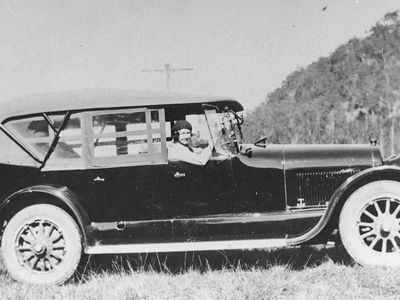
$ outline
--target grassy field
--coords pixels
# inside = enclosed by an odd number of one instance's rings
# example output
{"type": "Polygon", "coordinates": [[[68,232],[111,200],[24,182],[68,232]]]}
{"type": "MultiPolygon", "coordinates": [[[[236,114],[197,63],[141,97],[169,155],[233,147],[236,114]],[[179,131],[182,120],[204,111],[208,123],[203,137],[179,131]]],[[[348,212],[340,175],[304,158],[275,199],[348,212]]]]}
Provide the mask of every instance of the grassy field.
{"type": "Polygon", "coordinates": [[[225,299],[400,299],[400,269],[366,268],[354,264],[342,248],[326,248],[302,247],[269,251],[238,251],[164,254],[160,255],[102,256],[91,257],[86,265],[81,266],[81,273],[63,286],[33,286],[16,283],[2,270],[0,276],[0,299],[216,299],[220,300],[225,299]]]}

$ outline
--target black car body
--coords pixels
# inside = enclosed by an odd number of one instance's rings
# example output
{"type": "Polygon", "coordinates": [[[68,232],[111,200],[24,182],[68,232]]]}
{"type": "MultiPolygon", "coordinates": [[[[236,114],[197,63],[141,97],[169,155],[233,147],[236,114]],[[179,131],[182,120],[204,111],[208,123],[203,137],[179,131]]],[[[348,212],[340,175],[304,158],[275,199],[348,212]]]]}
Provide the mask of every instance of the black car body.
{"type": "Polygon", "coordinates": [[[361,264],[399,265],[400,238],[398,214],[400,210],[400,170],[397,166],[397,157],[384,161],[378,148],[375,144],[359,145],[271,145],[263,138],[253,144],[243,144],[240,126],[243,120],[238,114],[244,108],[234,99],[150,92],[103,90],[74,90],[65,92],[36,95],[4,103],[0,115],[2,148],[0,171],[0,215],[3,222],[2,253],[6,266],[13,277],[19,280],[36,283],[61,283],[72,275],[80,258],[81,251],[88,254],[186,251],[280,247],[310,243],[323,243],[333,239],[339,228],[346,249],[361,264]],[[206,126],[209,141],[214,147],[213,155],[204,167],[178,161],[168,161],[168,145],[171,139],[171,124],[189,117],[206,126]]]}

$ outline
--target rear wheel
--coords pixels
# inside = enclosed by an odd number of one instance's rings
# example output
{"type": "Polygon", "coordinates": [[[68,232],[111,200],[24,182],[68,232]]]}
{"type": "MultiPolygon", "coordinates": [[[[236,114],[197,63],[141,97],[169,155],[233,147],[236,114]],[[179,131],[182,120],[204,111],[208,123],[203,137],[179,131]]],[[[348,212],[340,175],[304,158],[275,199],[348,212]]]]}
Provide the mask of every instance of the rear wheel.
{"type": "Polygon", "coordinates": [[[1,252],[4,264],[7,270],[13,278],[19,281],[36,284],[60,284],[70,278],[76,269],[81,256],[81,235],[77,225],[70,215],[60,208],[49,204],[36,204],[23,209],[11,218],[4,231],[2,239],[1,252]]]}
{"type": "Polygon", "coordinates": [[[400,266],[400,182],[382,180],[370,183],[356,190],[349,198],[344,205],[341,212],[339,222],[339,229],[341,238],[344,246],[352,258],[360,264],[365,265],[400,266]]]}

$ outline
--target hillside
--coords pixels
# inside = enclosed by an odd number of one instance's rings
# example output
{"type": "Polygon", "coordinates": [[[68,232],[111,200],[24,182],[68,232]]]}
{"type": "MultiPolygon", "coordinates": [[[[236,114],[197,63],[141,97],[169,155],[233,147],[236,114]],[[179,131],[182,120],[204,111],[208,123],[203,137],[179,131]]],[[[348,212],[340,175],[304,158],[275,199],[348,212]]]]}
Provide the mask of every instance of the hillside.
{"type": "Polygon", "coordinates": [[[328,57],[322,57],[317,61],[304,68],[295,71],[288,76],[281,86],[267,96],[265,101],[246,115],[247,124],[244,129],[249,142],[266,135],[270,143],[368,143],[370,138],[377,138],[380,145],[386,156],[400,152],[400,19],[397,12],[386,14],[383,20],[371,28],[369,35],[362,39],[354,38],[339,47],[328,57]]]}

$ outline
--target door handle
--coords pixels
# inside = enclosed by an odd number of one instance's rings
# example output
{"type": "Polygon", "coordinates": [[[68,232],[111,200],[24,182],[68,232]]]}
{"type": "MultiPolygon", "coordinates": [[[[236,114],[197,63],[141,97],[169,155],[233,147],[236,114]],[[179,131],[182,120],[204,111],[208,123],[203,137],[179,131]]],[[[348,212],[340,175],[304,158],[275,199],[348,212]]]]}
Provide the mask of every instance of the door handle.
{"type": "Polygon", "coordinates": [[[174,177],[177,178],[182,178],[186,176],[186,175],[187,174],[183,173],[176,172],[175,174],[174,172],[174,177]]]}
{"type": "Polygon", "coordinates": [[[98,176],[92,180],[96,183],[101,183],[105,181],[105,179],[101,177],[98,176]]]}

